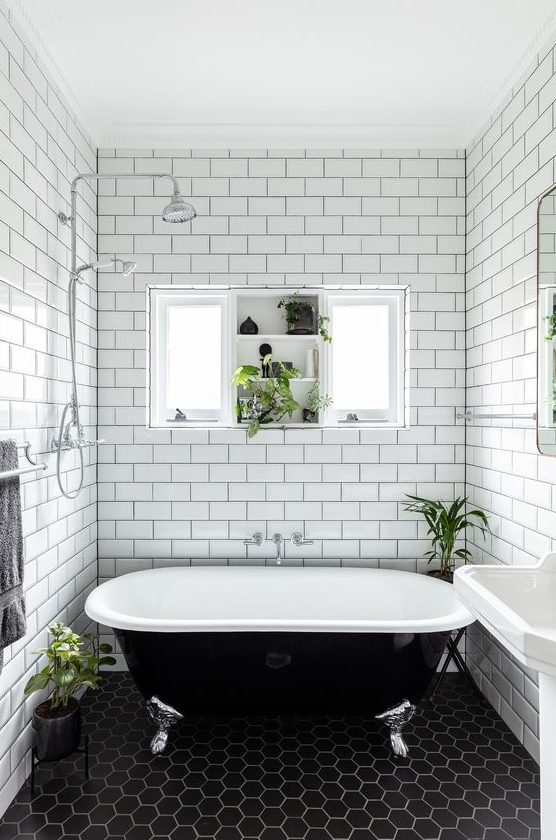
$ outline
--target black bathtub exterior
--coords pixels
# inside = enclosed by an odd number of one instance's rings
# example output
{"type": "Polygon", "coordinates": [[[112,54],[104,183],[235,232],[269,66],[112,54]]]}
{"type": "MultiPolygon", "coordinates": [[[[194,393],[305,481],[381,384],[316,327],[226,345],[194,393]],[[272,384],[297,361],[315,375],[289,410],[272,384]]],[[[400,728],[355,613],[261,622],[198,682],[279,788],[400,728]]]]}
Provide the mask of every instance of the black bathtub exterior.
{"type": "Polygon", "coordinates": [[[373,715],[406,699],[416,704],[422,699],[435,673],[450,632],[421,633],[299,632],[185,632],[167,633],[115,629],[116,633],[130,671],[140,691],[147,700],[154,695],[184,715],[213,714],[269,714],[324,713],[373,715]]]}

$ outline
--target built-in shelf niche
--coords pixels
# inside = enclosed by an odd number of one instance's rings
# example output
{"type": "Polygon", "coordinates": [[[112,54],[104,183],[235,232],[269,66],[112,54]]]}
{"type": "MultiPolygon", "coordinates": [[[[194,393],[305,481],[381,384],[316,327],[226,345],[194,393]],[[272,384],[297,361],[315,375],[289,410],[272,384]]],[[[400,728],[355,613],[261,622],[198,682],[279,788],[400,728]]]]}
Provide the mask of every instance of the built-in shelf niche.
{"type": "MultiPolygon", "coordinates": [[[[276,292],[262,289],[244,294],[240,291],[236,298],[236,307],[235,366],[246,365],[262,366],[262,357],[260,349],[262,344],[270,344],[273,363],[281,362],[288,364],[301,372],[302,378],[291,380],[291,388],[294,399],[303,407],[293,413],[291,421],[287,417],[277,425],[310,426],[316,424],[303,422],[302,408],[306,407],[308,393],[318,379],[323,362],[322,355],[322,340],[316,332],[318,320],[322,308],[320,295],[290,288],[286,288],[276,292]],[[288,327],[284,309],[279,309],[278,305],[281,299],[291,297],[297,293],[300,300],[309,302],[314,308],[313,326],[316,333],[309,335],[287,334],[288,327]],[[259,332],[255,335],[242,335],[239,329],[248,317],[257,325],[259,332]]],[[[236,398],[242,398],[250,395],[242,388],[238,388],[236,398]]]]}

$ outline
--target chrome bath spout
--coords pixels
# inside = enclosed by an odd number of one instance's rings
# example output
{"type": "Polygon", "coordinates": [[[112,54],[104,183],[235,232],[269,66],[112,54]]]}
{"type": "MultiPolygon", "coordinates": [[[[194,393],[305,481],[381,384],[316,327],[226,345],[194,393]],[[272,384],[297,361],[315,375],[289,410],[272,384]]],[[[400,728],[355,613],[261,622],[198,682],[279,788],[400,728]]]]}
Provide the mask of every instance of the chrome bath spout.
{"type": "Polygon", "coordinates": [[[277,565],[281,565],[281,562],[283,558],[283,549],[284,539],[282,535],[276,532],[271,539],[275,543],[276,549],[276,559],[277,565]]]}

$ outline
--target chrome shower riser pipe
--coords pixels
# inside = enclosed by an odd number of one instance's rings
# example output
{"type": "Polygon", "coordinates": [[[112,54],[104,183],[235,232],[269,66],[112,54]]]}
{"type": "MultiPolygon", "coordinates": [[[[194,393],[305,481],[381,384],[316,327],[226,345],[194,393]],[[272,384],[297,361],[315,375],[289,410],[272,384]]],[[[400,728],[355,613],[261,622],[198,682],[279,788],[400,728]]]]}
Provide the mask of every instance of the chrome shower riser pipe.
{"type": "MultiPolygon", "coordinates": [[[[179,194],[180,190],[178,181],[176,177],[168,173],[81,173],[74,178],[71,184],[70,192],[71,198],[71,208],[69,217],[64,211],[58,213],[58,218],[62,223],[73,225],[73,221],[76,217],[77,186],[80,180],[91,180],[98,181],[104,179],[124,179],[155,178],[167,178],[172,181],[174,194],[179,194]]],[[[72,233],[72,257],[74,257],[72,269],[75,271],[76,265],[76,250],[75,252],[76,238],[72,233]]]]}
{"type": "MultiPolygon", "coordinates": [[[[80,272],[86,269],[97,267],[95,263],[88,263],[78,268],[77,263],[77,189],[80,181],[98,181],[104,179],[129,179],[134,178],[171,179],[173,187],[173,198],[163,212],[163,217],[166,221],[175,222],[190,221],[195,215],[194,208],[182,199],[178,181],[172,174],[164,173],[80,173],[73,179],[70,190],[71,202],[70,216],[61,211],[58,216],[61,223],[70,224],[70,246],[71,250],[70,279],[68,290],[68,308],[72,385],[71,398],[63,410],[58,437],[52,440],[52,448],[57,452],[57,479],[62,494],[68,498],[76,498],[82,488],[84,477],[84,462],[83,449],[99,441],[86,441],[80,419],[80,409],[78,397],[76,365],[76,286],[80,279],[80,272]],[[70,493],[64,488],[61,476],[61,452],[79,448],[80,466],[80,479],[78,489],[70,493]],[[70,420],[66,423],[67,411],[71,412],[70,420]],[[75,438],[71,436],[71,428],[76,430],[75,438]]],[[[126,275],[126,265],[131,272],[135,266],[131,263],[127,263],[114,257],[114,264],[121,262],[126,275]]]]}

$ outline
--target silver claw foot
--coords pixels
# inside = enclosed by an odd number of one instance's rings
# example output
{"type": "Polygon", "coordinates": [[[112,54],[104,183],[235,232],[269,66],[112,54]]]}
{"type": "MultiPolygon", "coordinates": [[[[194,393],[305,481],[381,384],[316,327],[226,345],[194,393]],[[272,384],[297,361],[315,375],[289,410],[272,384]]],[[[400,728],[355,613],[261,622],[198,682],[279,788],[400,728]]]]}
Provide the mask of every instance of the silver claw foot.
{"type": "Polygon", "coordinates": [[[391,707],[384,712],[375,716],[376,719],[384,722],[390,731],[390,738],[392,749],[395,755],[405,758],[408,754],[408,748],[403,736],[403,729],[413,717],[417,711],[417,707],[405,698],[398,706],[391,707]]]}
{"type": "Polygon", "coordinates": [[[157,728],[157,730],[150,743],[150,748],[153,755],[161,754],[165,750],[168,740],[169,730],[171,726],[183,718],[183,715],[172,707],[164,703],[156,696],[152,696],[147,702],[147,708],[150,718],[157,728]]]}

